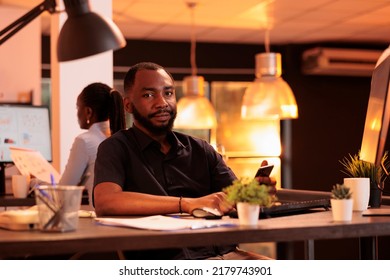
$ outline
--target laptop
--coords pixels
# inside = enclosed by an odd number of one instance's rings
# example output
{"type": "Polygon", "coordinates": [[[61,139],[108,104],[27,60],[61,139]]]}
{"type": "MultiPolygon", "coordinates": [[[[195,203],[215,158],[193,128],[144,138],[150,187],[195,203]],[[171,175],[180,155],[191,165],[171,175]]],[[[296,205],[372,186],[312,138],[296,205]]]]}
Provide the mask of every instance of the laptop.
{"type": "MultiPolygon", "coordinates": [[[[297,214],[308,213],[315,211],[322,210],[329,210],[330,206],[330,200],[331,194],[330,192],[314,191],[305,190],[285,189],[281,189],[276,192],[277,200],[272,206],[266,207],[261,207],[259,218],[267,218],[297,214]]],[[[233,211],[229,213],[230,217],[234,218],[238,218],[237,211],[233,211]]]]}

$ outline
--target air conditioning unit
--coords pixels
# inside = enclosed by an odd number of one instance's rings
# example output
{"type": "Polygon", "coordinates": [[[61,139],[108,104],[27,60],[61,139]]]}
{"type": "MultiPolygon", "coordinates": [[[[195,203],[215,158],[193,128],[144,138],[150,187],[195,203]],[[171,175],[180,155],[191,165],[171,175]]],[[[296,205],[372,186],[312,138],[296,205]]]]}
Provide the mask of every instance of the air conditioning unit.
{"type": "Polygon", "coordinates": [[[348,76],[371,76],[377,61],[383,51],[377,50],[351,49],[325,48],[319,47],[304,51],[302,58],[302,70],[304,74],[315,75],[325,75],[348,76]]]}

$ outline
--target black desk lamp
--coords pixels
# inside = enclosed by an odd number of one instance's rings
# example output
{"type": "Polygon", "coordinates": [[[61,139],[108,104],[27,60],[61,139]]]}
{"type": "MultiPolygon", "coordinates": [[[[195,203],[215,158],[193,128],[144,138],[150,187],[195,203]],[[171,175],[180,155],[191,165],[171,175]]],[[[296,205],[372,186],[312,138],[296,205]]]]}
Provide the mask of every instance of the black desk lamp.
{"type": "MultiPolygon", "coordinates": [[[[69,61],[89,56],[110,50],[115,50],[125,46],[126,42],[122,34],[119,29],[111,20],[104,18],[90,10],[89,0],[64,0],[65,9],[68,15],[68,18],[61,29],[58,40],[57,49],[57,56],[59,61],[69,61]]],[[[45,0],[34,8],[2,30],[0,32],[0,46],[25,26],[41,14],[46,11],[50,13],[56,13],[56,0],[45,0]]]]}

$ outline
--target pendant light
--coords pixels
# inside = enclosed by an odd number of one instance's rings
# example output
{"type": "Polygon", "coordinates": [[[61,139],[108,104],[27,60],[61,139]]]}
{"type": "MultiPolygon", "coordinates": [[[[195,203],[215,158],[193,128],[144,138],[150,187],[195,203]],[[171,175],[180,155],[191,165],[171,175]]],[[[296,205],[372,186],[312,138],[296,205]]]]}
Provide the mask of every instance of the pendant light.
{"type": "Polygon", "coordinates": [[[196,56],[196,44],[195,33],[194,14],[194,10],[197,4],[196,2],[188,2],[187,4],[191,11],[192,26],[191,27],[191,55],[190,59],[191,63],[191,75],[183,78],[183,90],[184,96],[179,99],[177,106],[177,117],[175,121],[175,128],[182,129],[210,129],[216,127],[216,115],[213,107],[208,98],[204,97],[204,78],[197,75],[196,56]]]}
{"type": "Polygon", "coordinates": [[[289,85],[281,77],[282,72],[281,67],[281,53],[273,53],[269,51],[269,30],[267,30],[265,39],[266,51],[265,53],[256,54],[256,78],[252,84],[246,89],[243,99],[241,110],[241,115],[243,119],[292,119],[298,117],[298,109],[294,95],[289,85]]]}

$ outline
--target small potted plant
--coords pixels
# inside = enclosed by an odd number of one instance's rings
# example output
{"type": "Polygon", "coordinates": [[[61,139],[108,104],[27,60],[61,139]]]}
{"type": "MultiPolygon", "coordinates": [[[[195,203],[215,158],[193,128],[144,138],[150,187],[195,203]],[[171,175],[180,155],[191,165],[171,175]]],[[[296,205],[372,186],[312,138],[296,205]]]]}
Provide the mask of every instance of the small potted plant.
{"type": "Polygon", "coordinates": [[[353,203],[352,194],[350,190],[346,185],[342,184],[335,184],[331,192],[331,206],[333,218],[334,221],[352,221],[353,203]]]}
{"type": "Polygon", "coordinates": [[[264,184],[260,184],[257,179],[253,178],[241,178],[234,181],[233,184],[225,188],[224,190],[227,195],[227,198],[229,202],[236,204],[237,211],[240,224],[247,225],[253,225],[257,223],[259,216],[260,210],[260,206],[270,206],[276,199],[275,195],[270,194],[270,187],[264,184]]]}
{"type": "Polygon", "coordinates": [[[372,208],[379,208],[381,204],[382,197],[382,193],[384,188],[384,182],[388,176],[384,170],[384,167],[387,171],[390,166],[390,162],[388,160],[388,152],[386,151],[382,157],[380,167],[374,164],[360,159],[359,154],[351,155],[343,158],[340,162],[345,170],[340,171],[349,177],[354,178],[370,178],[370,192],[369,205],[372,208]]]}

